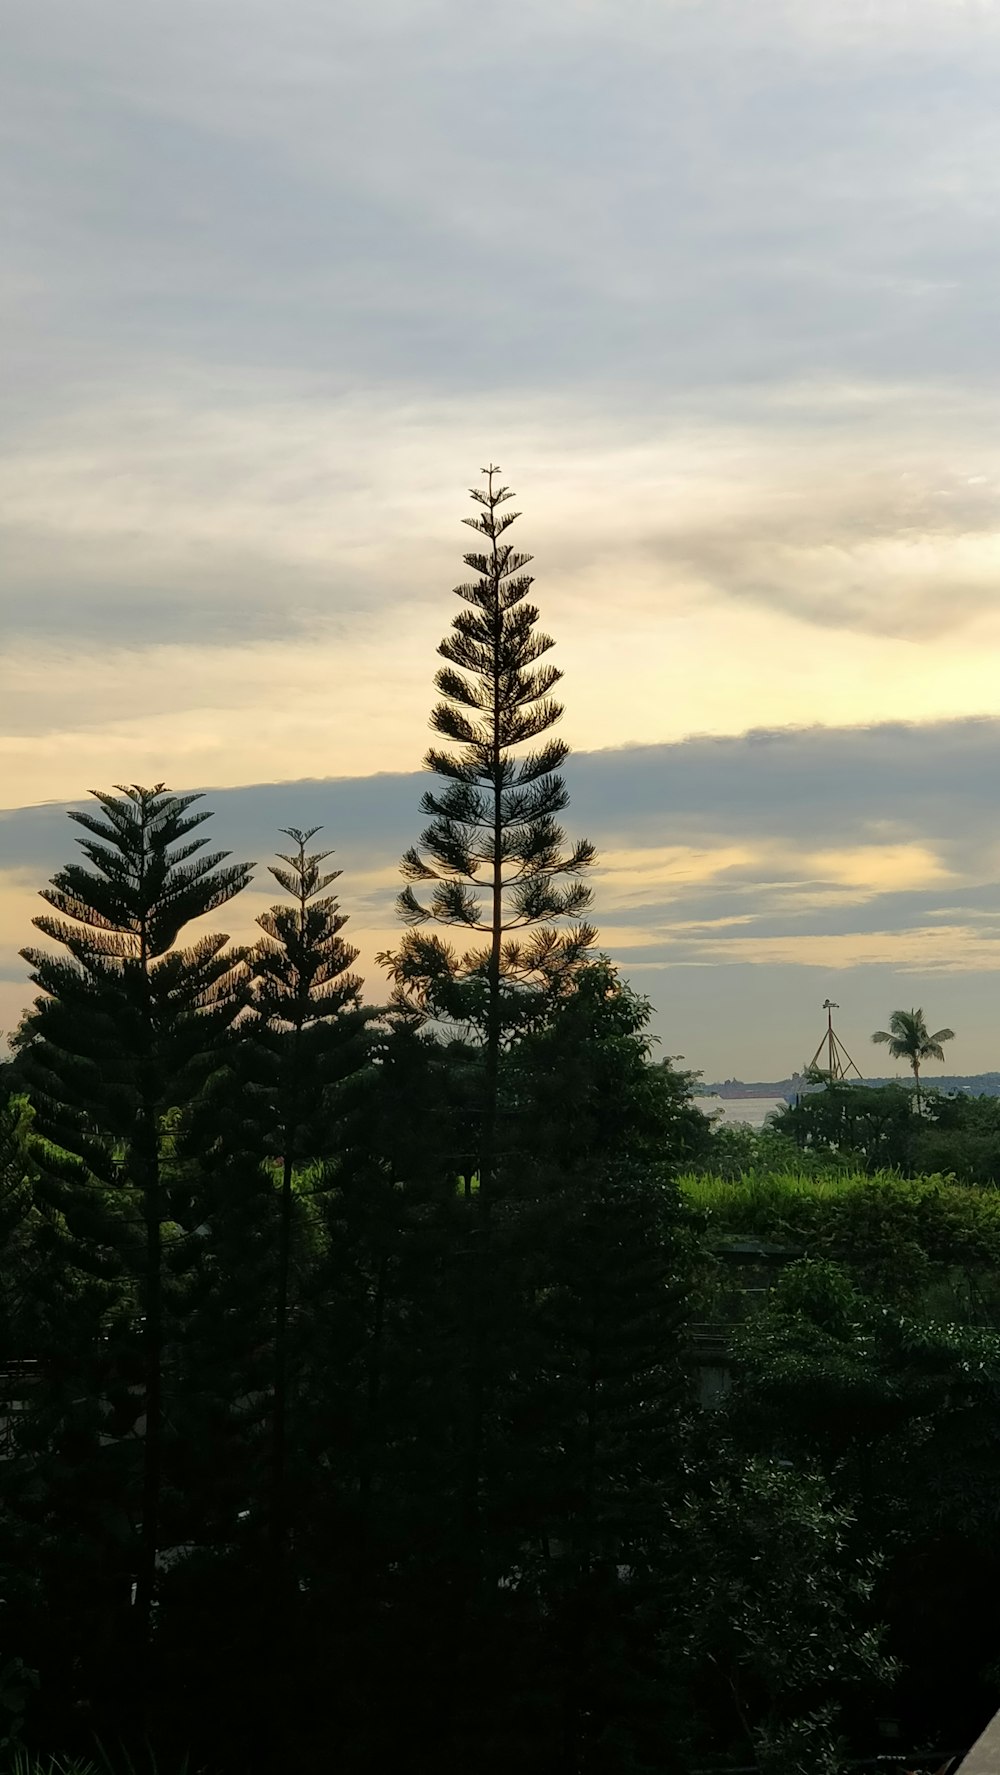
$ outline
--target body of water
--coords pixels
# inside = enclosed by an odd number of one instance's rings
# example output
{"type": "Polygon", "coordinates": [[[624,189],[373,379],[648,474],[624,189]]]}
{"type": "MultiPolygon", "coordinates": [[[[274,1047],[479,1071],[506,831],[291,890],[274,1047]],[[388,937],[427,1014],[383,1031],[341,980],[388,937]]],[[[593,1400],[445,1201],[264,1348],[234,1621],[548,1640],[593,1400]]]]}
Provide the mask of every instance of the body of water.
{"type": "Polygon", "coordinates": [[[761,1128],[770,1114],[774,1111],[785,1107],[785,1099],[757,1097],[720,1099],[715,1097],[701,1097],[696,1100],[703,1113],[714,1115],[721,1111],[720,1125],[732,1123],[746,1123],[755,1128],[761,1128]]]}

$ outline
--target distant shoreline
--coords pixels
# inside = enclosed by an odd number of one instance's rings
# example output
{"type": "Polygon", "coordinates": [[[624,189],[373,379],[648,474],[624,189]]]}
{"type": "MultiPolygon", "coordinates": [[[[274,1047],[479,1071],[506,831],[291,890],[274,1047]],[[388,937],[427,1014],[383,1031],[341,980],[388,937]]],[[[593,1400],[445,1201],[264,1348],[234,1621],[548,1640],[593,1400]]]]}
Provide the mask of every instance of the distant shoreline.
{"type": "MultiPolygon", "coordinates": [[[[783,1080],[767,1082],[747,1082],[734,1079],[698,1086],[695,1094],[700,1097],[712,1096],[723,1099],[763,1097],[786,1098],[823,1087],[809,1083],[798,1074],[783,1080]]],[[[922,1083],[926,1089],[948,1092],[962,1091],[975,1096],[1000,1096],[1000,1072],[989,1072],[977,1075],[944,1075],[923,1077],[922,1083]]],[[[900,1074],[889,1077],[875,1077],[853,1082],[874,1088],[897,1083],[910,1084],[910,1078],[900,1074]]]]}

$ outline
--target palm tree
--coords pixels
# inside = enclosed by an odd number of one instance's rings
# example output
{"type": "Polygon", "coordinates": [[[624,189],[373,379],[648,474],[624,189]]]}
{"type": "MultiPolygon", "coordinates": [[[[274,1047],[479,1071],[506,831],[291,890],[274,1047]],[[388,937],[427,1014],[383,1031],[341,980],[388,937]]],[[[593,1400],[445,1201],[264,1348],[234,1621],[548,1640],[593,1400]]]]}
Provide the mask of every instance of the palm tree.
{"type": "Polygon", "coordinates": [[[889,1031],[875,1031],[871,1038],[874,1043],[887,1044],[893,1058],[908,1060],[914,1075],[918,1108],[920,1104],[920,1063],[930,1058],[943,1062],[945,1058],[943,1044],[954,1038],[954,1031],[944,1027],[932,1034],[928,1032],[922,1009],[918,1008],[908,1011],[895,1010],[891,1015],[889,1031]]]}

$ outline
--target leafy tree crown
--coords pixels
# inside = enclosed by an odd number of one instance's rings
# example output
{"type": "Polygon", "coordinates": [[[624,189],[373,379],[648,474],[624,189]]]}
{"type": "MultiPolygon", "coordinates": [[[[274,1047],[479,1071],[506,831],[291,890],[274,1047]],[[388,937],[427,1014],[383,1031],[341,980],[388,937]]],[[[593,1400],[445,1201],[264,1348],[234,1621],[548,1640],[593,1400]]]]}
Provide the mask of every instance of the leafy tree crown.
{"type": "Polygon", "coordinates": [[[943,1044],[955,1038],[955,1032],[949,1028],[942,1028],[932,1034],[928,1031],[922,1008],[907,1011],[897,1010],[891,1014],[889,1031],[881,1030],[872,1033],[872,1043],[887,1045],[893,1058],[908,1060],[916,1070],[924,1059],[931,1059],[943,1062],[945,1058],[943,1044]]]}

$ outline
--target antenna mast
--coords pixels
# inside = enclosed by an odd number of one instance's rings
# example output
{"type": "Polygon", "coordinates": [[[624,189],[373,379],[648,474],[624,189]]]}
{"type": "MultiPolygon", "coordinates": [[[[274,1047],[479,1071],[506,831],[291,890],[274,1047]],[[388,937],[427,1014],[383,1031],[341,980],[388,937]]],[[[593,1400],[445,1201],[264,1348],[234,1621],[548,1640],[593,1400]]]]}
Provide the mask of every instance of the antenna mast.
{"type": "Polygon", "coordinates": [[[833,1001],[825,999],[822,1006],[827,1012],[827,1029],[810,1064],[809,1070],[821,1072],[832,1082],[843,1081],[852,1075],[861,1080],[862,1075],[833,1028],[832,1011],[841,1007],[833,1001]]]}

